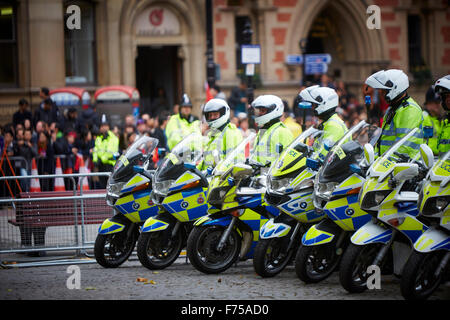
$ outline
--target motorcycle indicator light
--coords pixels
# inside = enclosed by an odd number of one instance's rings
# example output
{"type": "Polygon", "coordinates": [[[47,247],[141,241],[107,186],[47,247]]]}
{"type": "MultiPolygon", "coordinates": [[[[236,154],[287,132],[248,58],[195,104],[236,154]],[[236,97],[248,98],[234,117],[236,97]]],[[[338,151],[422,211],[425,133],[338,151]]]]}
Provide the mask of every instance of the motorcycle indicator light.
{"type": "Polygon", "coordinates": [[[388,223],[394,227],[397,227],[404,223],[405,218],[404,217],[402,218],[394,218],[387,221],[388,223]]]}

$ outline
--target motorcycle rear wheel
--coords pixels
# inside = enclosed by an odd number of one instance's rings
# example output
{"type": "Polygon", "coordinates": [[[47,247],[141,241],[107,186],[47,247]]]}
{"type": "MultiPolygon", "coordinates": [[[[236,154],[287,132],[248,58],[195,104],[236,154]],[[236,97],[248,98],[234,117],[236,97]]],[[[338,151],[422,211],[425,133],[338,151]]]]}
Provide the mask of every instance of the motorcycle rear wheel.
{"type": "Polygon", "coordinates": [[[119,233],[107,234],[98,234],[95,242],[94,249],[94,255],[98,263],[102,266],[106,268],[117,268],[127,260],[133,251],[137,240],[134,232],[127,237],[128,232],[124,231],[119,233]]]}
{"type": "Polygon", "coordinates": [[[190,234],[187,243],[187,255],[192,265],[198,270],[206,274],[218,274],[228,269],[238,258],[241,245],[241,239],[236,231],[237,230],[232,230],[227,240],[223,249],[219,251],[216,248],[225,229],[224,227],[216,226],[200,226],[193,229],[190,234]]]}
{"type": "Polygon", "coordinates": [[[285,252],[286,246],[282,244],[288,239],[280,238],[273,238],[271,239],[260,239],[255,249],[253,260],[253,265],[256,273],[262,277],[273,277],[280,273],[287,265],[291,259],[293,255],[294,251],[292,248],[289,252],[285,252]]]}
{"type": "Polygon", "coordinates": [[[139,260],[143,266],[151,270],[158,270],[163,269],[171,265],[178,258],[183,247],[183,233],[178,231],[174,237],[166,241],[164,241],[165,232],[145,232],[140,234],[137,247],[137,253],[139,260]]]}
{"type": "Polygon", "coordinates": [[[403,297],[408,300],[426,300],[436,290],[442,281],[444,271],[440,273],[437,277],[434,274],[442,259],[446,251],[437,251],[429,253],[422,253],[414,251],[409,258],[403,270],[401,281],[401,292],[403,297]]]}
{"type": "Polygon", "coordinates": [[[339,264],[341,256],[336,253],[335,240],[334,242],[315,246],[300,246],[297,252],[295,260],[295,267],[296,273],[299,279],[306,283],[317,283],[323,281],[334,272],[339,264]]]}

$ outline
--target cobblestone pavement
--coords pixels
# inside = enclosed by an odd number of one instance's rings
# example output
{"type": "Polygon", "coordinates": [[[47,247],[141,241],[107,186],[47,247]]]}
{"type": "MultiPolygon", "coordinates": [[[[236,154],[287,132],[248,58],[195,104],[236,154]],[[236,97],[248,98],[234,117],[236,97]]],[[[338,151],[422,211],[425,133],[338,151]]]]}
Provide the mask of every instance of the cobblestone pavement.
{"type": "MultiPolygon", "coordinates": [[[[68,278],[73,274],[67,272],[69,265],[4,269],[0,270],[0,300],[25,300],[32,299],[55,300],[90,300],[94,299],[119,300],[207,300],[211,299],[228,300],[388,300],[402,300],[399,287],[400,280],[393,276],[382,276],[380,290],[369,290],[361,294],[348,294],[340,285],[337,272],[321,283],[306,285],[298,279],[293,266],[289,266],[280,274],[273,278],[263,279],[254,272],[251,260],[239,263],[222,274],[214,275],[206,275],[196,270],[181,257],[171,266],[165,270],[153,271],[143,268],[135,256],[131,259],[117,269],[106,269],[95,263],[78,264],[80,272],[80,289],[68,289],[67,284],[68,278]]],[[[450,300],[450,283],[441,286],[431,298],[433,300],[450,300]]]]}

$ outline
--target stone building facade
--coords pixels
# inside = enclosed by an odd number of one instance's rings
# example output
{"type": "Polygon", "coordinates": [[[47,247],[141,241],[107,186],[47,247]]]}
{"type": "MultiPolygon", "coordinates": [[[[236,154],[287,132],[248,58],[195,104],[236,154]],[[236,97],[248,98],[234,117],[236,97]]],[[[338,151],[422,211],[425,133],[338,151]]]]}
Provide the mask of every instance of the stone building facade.
{"type": "MultiPolygon", "coordinates": [[[[206,79],[206,12],[204,0],[85,0],[81,1],[45,0],[0,0],[1,22],[9,28],[0,39],[0,58],[0,112],[4,120],[15,111],[18,99],[25,97],[35,105],[39,102],[38,92],[40,87],[56,88],[70,85],[85,88],[92,93],[101,86],[122,84],[136,87],[141,91],[142,106],[149,111],[153,100],[161,89],[165,90],[169,106],[178,102],[184,92],[190,95],[195,105],[195,113],[200,114],[200,106],[205,97],[204,86],[206,79]],[[67,8],[75,3],[81,10],[81,29],[69,30],[67,24],[72,12],[67,8]]],[[[300,41],[306,39],[305,53],[329,53],[333,59],[328,67],[328,74],[339,80],[343,80],[356,95],[361,96],[360,88],[366,77],[376,70],[384,68],[401,68],[410,75],[412,95],[417,94],[417,102],[423,102],[426,87],[437,78],[450,73],[450,5],[446,0],[212,0],[214,59],[217,66],[218,83],[227,94],[239,81],[239,75],[243,72],[240,60],[239,44],[243,43],[242,33],[245,21],[250,21],[253,32],[252,43],[261,46],[261,63],[256,66],[257,94],[271,92],[291,101],[298,93],[302,72],[301,66],[286,64],[287,56],[301,54],[300,41]],[[366,9],[375,4],[380,10],[380,29],[370,29],[366,23],[371,16],[366,9]]]]}

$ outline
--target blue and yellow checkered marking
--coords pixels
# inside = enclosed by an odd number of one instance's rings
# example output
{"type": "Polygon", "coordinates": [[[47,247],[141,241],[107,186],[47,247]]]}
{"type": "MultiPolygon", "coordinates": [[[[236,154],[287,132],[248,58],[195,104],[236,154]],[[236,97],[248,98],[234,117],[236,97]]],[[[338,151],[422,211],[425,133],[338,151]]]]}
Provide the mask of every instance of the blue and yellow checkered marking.
{"type": "Polygon", "coordinates": [[[166,230],[164,229],[168,228],[169,224],[163,221],[152,218],[149,218],[144,224],[141,229],[141,232],[152,232],[166,230]]]}
{"type": "Polygon", "coordinates": [[[163,201],[162,206],[170,213],[181,222],[185,222],[195,220],[207,214],[208,208],[209,207],[206,201],[207,188],[198,187],[189,190],[176,193],[167,197],[163,201]]]}
{"type": "Polygon", "coordinates": [[[345,231],[354,231],[361,227],[369,221],[371,220],[371,216],[360,208],[358,201],[358,194],[353,194],[346,197],[331,201],[327,202],[324,208],[324,212],[337,224],[345,231]]]}
{"type": "Polygon", "coordinates": [[[131,221],[134,222],[142,222],[153,216],[157,215],[159,211],[159,207],[152,202],[150,198],[151,190],[143,190],[138,192],[130,194],[124,197],[118,199],[115,204],[115,208],[131,221]]]}
{"type": "Polygon", "coordinates": [[[307,232],[303,235],[302,240],[302,244],[306,246],[320,245],[328,243],[332,241],[334,237],[334,235],[330,233],[317,229],[317,225],[313,225],[313,226],[309,228],[307,232]]]}

